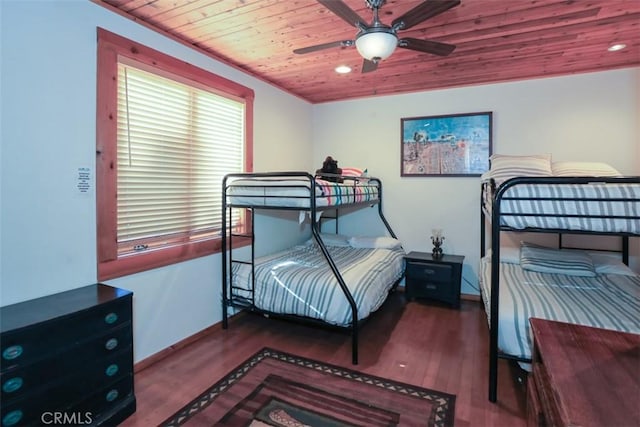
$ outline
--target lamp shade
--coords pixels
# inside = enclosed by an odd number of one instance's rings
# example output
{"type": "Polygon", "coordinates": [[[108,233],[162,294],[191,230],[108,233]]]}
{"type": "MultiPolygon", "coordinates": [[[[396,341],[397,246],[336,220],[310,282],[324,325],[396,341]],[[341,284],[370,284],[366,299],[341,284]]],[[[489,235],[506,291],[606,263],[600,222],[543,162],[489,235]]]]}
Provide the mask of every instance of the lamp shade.
{"type": "Polygon", "coordinates": [[[397,46],[398,40],[396,35],[393,32],[386,30],[371,32],[366,32],[358,35],[355,41],[356,47],[362,57],[368,60],[383,60],[389,57],[394,51],[397,46]]]}

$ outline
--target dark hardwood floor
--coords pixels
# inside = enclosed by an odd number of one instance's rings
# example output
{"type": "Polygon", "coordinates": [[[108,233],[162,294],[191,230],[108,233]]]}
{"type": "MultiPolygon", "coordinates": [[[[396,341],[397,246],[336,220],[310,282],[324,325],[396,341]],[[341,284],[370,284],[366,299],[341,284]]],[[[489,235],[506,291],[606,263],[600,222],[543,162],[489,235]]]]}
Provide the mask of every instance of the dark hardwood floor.
{"type": "Polygon", "coordinates": [[[522,371],[505,360],[500,360],[498,402],[494,404],[488,401],[488,330],[486,316],[480,302],[463,301],[459,310],[427,301],[405,302],[403,292],[394,292],[382,308],[369,319],[360,330],[360,364],[351,365],[350,336],[344,333],[251,315],[240,315],[233,319],[228,330],[216,330],[195,342],[142,370],[134,376],[138,407],[137,412],[124,422],[123,426],[146,426],[157,425],[264,346],[402,382],[456,394],[455,426],[525,426],[525,384],[518,380],[522,371]]]}

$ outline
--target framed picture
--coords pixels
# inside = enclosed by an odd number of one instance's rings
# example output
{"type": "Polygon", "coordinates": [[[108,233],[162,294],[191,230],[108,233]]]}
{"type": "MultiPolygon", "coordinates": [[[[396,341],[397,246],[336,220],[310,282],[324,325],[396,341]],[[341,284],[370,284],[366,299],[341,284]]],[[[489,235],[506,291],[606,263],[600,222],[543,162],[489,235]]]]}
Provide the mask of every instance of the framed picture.
{"type": "Polygon", "coordinates": [[[473,113],[407,118],[401,118],[401,176],[479,176],[489,169],[489,158],[492,152],[492,112],[473,113]]]}

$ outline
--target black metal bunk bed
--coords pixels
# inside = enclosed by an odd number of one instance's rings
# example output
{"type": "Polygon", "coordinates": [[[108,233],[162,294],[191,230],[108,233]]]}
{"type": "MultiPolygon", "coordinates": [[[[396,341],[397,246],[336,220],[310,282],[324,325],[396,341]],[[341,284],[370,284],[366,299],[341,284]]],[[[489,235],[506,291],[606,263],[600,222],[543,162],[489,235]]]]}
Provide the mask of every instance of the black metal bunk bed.
{"type": "MultiPolygon", "coordinates": [[[[379,217],[391,237],[397,238],[382,211],[382,184],[379,178],[371,177],[335,176],[343,181],[342,186],[356,186],[365,184],[373,189],[371,198],[356,194],[355,190],[350,194],[324,194],[317,178],[308,172],[288,172],[238,173],[226,175],[223,180],[222,219],[222,248],[228,248],[222,251],[222,288],[223,329],[228,329],[228,309],[233,307],[258,313],[271,317],[299,321],[305,323],[350,332],[352,339],[352,364],[358,364],[358,329],[366,319],[358,319],[358,306],[321,236],[322,219],[335,219],[335,233],[338,233],[338,209],[346,207],[361,207],[377,205],[379,217]],[[348,327],[336,326],[314,318],[274,312],[255,307],[255,221],[250,220],[250,230],[244,234],[233,232],[232,218],[234,209],[249,210],[249,218],[254,218],[255,210],[288,210],[308,212],[310,219],[312,236],[336,279],[351,309],[351,321],[348,327]],[[251,266],[251,276],[252,284],[251,297],[241,296],[235,293],[232,274],[234,263],[247,264],[251,266]],[[235,259],[233,253],[233,237],[249,239],[251,248],[250,261],[235,259]],[[239,197],[229,196],[235,188],[244,188],[247,180],[251,180],[251,190],[239,197]],[[287,194],[270,194],[268,190],[275,186],[287,194]],[[327,218],[316,214],[332,211],[336,214],[327,218]]],[[[395,290],[402,276],[392,286],[389,293],[395,290]]],[[[322,178],[326,179],[330,174],[323,174],[322,178]]]]}
{"type": "Polygon", "coordinates": [[[531,359],[511,355],[501,351],[498,344],[500,272],[500,236],[502,231],[521,232],[537,232],[558,234],[558,247],[563,249],[562,234],[581,234],[621,236],[622,263],[629,265],[629,237],[640,237],[640,200],[633,196],[611,196],[604,193],[597,196],[584,197],[580,191],[569,195],[559,193],[554,196],[529,195],[531,196],[513,195],[513,190],[523,186],[556,185],[587,186],[594,184],[613,185],[621,184],[640,185],[640,177],[581,177],[517,177],[509,179],[497,186],[492,178],[481,183],[481,258],[486,256],[486,219],[490,217],[490,248],[491,252],[489,326],[490,332],[489,345],[490,349],[489,362],[489,401],[497,402],[498,359],[502,358],[519,362],[530,363],[531,359]],[[523,228],[515,226],[509,219],[514,217],[529,218],[547,218],[553,223],[573,218],[589,221],[620,220],[630,225],[629,230],[624,227],[611,230],[585,230],[578,227],[543,227],[528,226],[523,228]],[[541,210],[539,203],[547,202],[559,204],[568,203],[617,203],[628,204],[624,212],[598,211],[587,211],[568,213],[541,210]],[[503,207],[505,203],[511,203],[508,210],[503,207]]]}

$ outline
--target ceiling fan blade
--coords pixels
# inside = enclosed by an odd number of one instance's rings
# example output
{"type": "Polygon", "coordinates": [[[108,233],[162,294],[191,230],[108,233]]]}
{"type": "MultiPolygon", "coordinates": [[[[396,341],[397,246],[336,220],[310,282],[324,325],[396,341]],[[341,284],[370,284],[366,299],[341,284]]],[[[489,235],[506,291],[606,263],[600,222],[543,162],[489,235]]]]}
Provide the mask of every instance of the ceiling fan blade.
{"type": "Polygon", "coordinates": [[[455,45],[429,40],[424,40],[412,38],[404,38],[399,41],[398,46],[402,48],[428,53],[440,56],[446,56],[453,52],[456,47],[455,45]]]}
{"type": "Polygon", "coordinates": [[[365,21],[354,11],[341,0],[317,0],[317,1],[336,15],[341,18],[348,23],[353,26],[361,29],[367,26],[366,25],[365,21]]]}
{"type": "Polygon", "coordinates": [[[378,62],[371,61],[364,58],[361,73],[366,73],[371,72],[376,70],[378,66],[378,62]]]}
{"type": "Polygon", "coordinates": [[[304,54],[314,52],[325,49],[337,47],[349,47],[354,44],[354,40],[345,40],[341,41],[336,41],[308,47],[296,49],[292,53],[299,54],[304,54]]]}
{"type": "Polygon", "coordinates": [[[444,12],[460,4],[461,0],[425,0],[425,1],[396,19],[392,23],[392,27],[398,30],[402,30],[410,28],[428,19],[444,12]]]}

